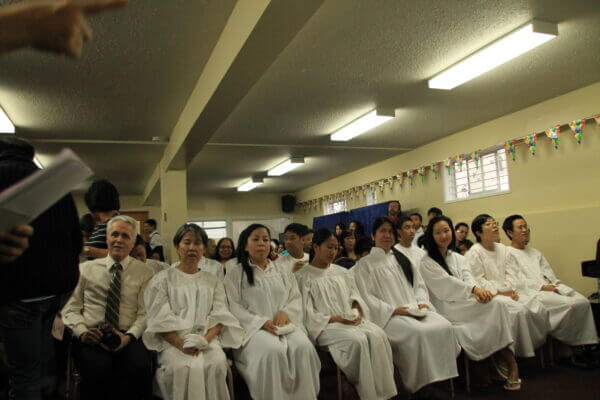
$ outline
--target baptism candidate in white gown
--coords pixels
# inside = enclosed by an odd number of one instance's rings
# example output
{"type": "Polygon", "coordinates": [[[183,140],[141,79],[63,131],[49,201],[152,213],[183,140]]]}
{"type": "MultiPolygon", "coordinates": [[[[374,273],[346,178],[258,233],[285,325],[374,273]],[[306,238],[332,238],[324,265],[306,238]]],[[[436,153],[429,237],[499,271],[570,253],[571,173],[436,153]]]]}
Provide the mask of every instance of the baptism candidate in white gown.
{"type": "Polygon", "coordinates": [[[268,228],[259,224],[252,224],[241,233],[238,242],[238,265],[228,267],[224,283],[232,315],[236,316],[245,330],[245,337],[241,348],[234,351],[236,367],[247,384],[253,400],[315,400],[319,391],[319,381],[320,363],[316,350],[308,338],[303,325],[302,299],[296,281],[291,272],[282,271],[277,264],[267,259],[270,252],[270,234],[268,228]]]}
{"type": "MultiPolygon", "coordinates": [[[[214,275],[221,280],[223,280],[225,275],[223,264],[215,260],[207,258],[206,256],[202,256],[200,260],[198,261],[197,266],[198,270],[201,270],[210,273],[214,275]]],[[[180,264],[180,260],[171,265],[171,267],[176,267],[180,264]]]]}
{"type": "Polygon", "coordinates": [[[489,291],[495,296],[493,301],[499,301],[507,308],[511,317],[512,331],[516,355],[522,357],[533,357],[536,349],[545,343],[546,337],[550,330],[549,313],[538,300],[528,295],[524,288],[524,282],[520,281],[520,274],[514,258],[510,253],[507,247],[498,242],[500,238],[498,225],[492,217],[484,213],[476,217],[472,223],[472,231],[476,235],[478,242],[471,247],[465,256],[474,279],[481,288],[489,291]]]}
{"type": "Polygon", "coordinates": [[[517,365],[514,356],[514,349],[510,350],[508,346],[513,343],[509,314],[506,308],[499,302],[492,302],[493,295],[488,291],[478,287],[463,256],[449,249],[456,241],[456,237],[451,220],[447,216],[434,216],[430,221],[424,237],[423,244],[427,254],[421,261],[420,272],[429,290],[431,300],[438,311],[452,323],[461,346],[470,359],[478,361],[493,355],[498,357],[507,369],[505,390],[520,390],[520,382],[517,365]]]}
{"type": "Polygon", "coordinates": [[[229,312],[224,288],[222,283],[214,274],[197,269],[198,259],[204,250],[207,239],[205,232],[195,224],[186,224],[179,229],[175,236],[174,242],[182,262],[176,267],[164,270],[155,275],[146,289],[144,296],[147,313],[147,328],[142,338],[147,348],[158,352],[158,366],[155,376],[155,393],[165,400],[193,400],[230,399],[226,383],[227,361],[222,347],[239,347],[243,338],[243,330],[236,318],[229,312]]]}
{"type": "Polygon", "coordinates": [[[430,302],[426,286],[417,268],[413,267],[408,259],[398,251],[392,248],[396,239],[396,232],[392,221],[384,216],[375,220],[373,227],[373,234],[375,245],[368,256],[362,258],[352,269],[360,293],[369,308],[370,319],[385,331],[391,344],[395,362],[405,387],[411,392],[415,392],[427,384],[452,378],[457,376],[456,358],[460,351],[460,347],[454,333],[451,323],[437,313],[430,302]]]}
{"type": "Polygon", "coordinates": [[[331,264],[338,252],[338,240],[328,229],[321,229],[314,233],[312,244],[311,261],[295,274],[302,295],[304,310],[304,323],[311,340],[320,346],[327,347],[334,361],[356,388],[361,400],[382,400],[391,398],[397,394],[393,373],[394,369],[392,351],[386,333],[379,327],[368,320],[368,308],[360,296],[351,272],[340,266],[331,264]]]}
{"type": "Polygon", "coordinates": [[[561,341],[571,346],[588,345],[599,343],[590,303],[585,297],[560,281],[556,276],[547,260],[539,250],[527,246],[530,240],[530,230],[524,218],[519,215],[513,215],[506,218],[503,224],[503,228],[506,234],[511,241],[511,247],[507,247],[514,257],[526,284],[528,294],[540,301],[549,312],[549,316],[552,336],[561,341]]]}

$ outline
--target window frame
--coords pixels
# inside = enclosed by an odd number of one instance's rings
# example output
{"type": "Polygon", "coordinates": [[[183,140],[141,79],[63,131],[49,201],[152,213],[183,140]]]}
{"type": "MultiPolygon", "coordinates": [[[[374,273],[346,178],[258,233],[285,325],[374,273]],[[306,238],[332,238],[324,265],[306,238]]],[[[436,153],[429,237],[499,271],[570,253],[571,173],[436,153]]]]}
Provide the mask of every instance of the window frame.
{"type": "Polygon", "coordinates": [[[472,177],[469,171],[469,163],[474,162],[471,157],[467,157],[463,162],[463,169],[467,167],[466,179],[467,177],[467,185],[469,192],[467,196],[463,198],[458,197],[456,177],[456,171],[458,166],[455,162],[449,175],[447,170],[444,176],[444,203],[452,203],[471,200],[500,195],[511,194],[510,177],[507,155],[503,146],[495,146],[482,152],[478,168],[481,170],[482,176],[478,182],[481,182],[483,188],[481,192],[471,193],[472,177]],[[495,166],[496,179],[498,183],[498,189],[485,190],[485,182],[483,169],[483,158],[491,154],[495,155],[495,166]],[[502,189],[502,184],[501,179],[506,176],[506,181],[507,189],[502,189]],[[506,174],[503,174],[502,162],[506,162],[506,174]],[[499,154],[503,154],[503,159],[499,158],[499,154]]]}
{"type": "Polygon", "coordinates": [[[346,199],[341,199],[337,200],[332,200],[325,202],[323,202],[323,215],[330,215],[335,214],[340,212],[344,212],[348,211],[348,204],[346,199]],[[339,203],[343,203],[343,209],[336,212],[333,208],[335,207],[334,204],[338,204],[339,203]],[[328,209],[330,206],[332,209],[330,213],[328,209]]]}

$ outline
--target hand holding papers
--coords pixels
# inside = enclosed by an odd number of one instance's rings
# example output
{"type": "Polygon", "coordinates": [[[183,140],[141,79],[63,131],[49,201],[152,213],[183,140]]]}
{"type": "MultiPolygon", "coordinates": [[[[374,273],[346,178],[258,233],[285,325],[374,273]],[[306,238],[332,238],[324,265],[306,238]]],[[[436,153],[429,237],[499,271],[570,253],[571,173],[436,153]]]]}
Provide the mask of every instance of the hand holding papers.
{"type": "Polygon", "coordinates": [[[93,174],[92,170],[88,167],[69,149],[64,149],[47,168],[38,171],[1,192],[0,197],[0,231],[8,231],[21,224],[26,224],[33,220],[93,174]]]}

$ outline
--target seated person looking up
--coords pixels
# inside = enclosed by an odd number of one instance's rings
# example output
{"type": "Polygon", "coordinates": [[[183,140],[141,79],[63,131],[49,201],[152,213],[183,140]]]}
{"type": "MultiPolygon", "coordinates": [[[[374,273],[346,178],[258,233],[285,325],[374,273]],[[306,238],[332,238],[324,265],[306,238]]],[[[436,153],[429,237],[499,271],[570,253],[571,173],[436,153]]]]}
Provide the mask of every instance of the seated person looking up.
{"type": "Polygon", "coordinates": [[[494,301],[502,302],[509,312],[513,329],[512,335],[514,340],[515,355],[521,357],[533,357],[536,349],[545,343],[546,337],[550,330],[550,324],[548,312],[541,303],[527,292],[525,285],[524,278],[519,271],[514,257],[506,246],[499,242],[499,230],[497,222],[490,215],[482,214],[474,219],[471,227],[477,241],[465,255],[473,277],[478,287],[491,292],[494,297],[494,301]]]}
{"type": "Polygon", "coordinates": [[[285,247],[288,253],[277,258],[276,262],[281,268],[287,272],[294,272],[299,269],[308,262],[309,254],[304,252],[304,241],[301,239],[308,233],[308,228],[304,225],[297,223],[290,223],[284,230],[284,241],[285,247]]]}
{"type": "MultiPolygon", "coordinates": [[[[504,220],[503,229],[511,242],[509,249],[513,255],[520,270],[524,274],[528,294],[541,302],[550,314],[551,335],[565,344],[572,346],[598,344],[598,336],[595,326],[590,303],[586,298],[560,281],[556,276],[547,260],[539,250],[527,246],[530,240],[530,230],[525,219],[519,215],[512,215],[504,220]]],[[[571,358],[575,366],[585,362],[580,351],[576,356],[571,358]]]]}
{"type": "Polygon", "coordinates": [[[66,326],[70,328],[78,339],[74,344],[74,354],[77,367],[81,375],[81,398],[86,400],[103,399],[133,399],[148,398],[150,394],[152,374],[150,354],[139,339],[146,328],[146,313],[143,300],[144,289],[153,275],[153,271],[143,263],[129,256],[134,246],[137,226],[136,221],[127,216],[115,216],[107,222],[108,257],[88,261],[80,265],[80,277],[77,287],[62,311],[63,320],[66,326]]]}

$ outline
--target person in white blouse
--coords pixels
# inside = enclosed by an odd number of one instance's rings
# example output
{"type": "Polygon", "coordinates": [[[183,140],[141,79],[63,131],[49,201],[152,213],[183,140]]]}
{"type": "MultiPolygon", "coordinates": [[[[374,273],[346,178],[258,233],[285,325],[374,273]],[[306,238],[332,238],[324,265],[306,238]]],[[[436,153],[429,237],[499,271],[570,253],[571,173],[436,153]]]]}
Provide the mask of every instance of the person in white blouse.
{"type": "Polygon", "coordinates": [[[234,351],[235,364],[248,386],[252,398],[256,400],[315,400],[319,391],[319,374],[321,365],[316,350],[308,338],[303,323],[302,299],[295,279],[291,272],[285,270],[268,258],[270,251],[270,233],[266,225],[252,224],[241,233],[238,241],[237,258],[239,263],[235,266],[229,266],[224,281],[225,288],[231,312],[240,322],[245,331],[244,339],[240,348],[234,351]]]}
{"type": "Polygon", "coordinates": [[[435,216],[430,221],[424,236],[423,244],[427,254],[421,261],[420,272],[429,290],[431,301],[439,312],[452,323],[461,346],[470,359],[478,361],[494,356],[493,360],[498,359],[502,361],[496,365],[507,365],[507,371],[500,369],[498,371],[506,381],[505,390],[519,390],[521,385],[518,368],[513,352],[507,347],[513,343],[509,312],[498,302],[492,302],[493,294],[489,291],[478,287],[463,256],[449,248],[457,241],[452,222],[447,216],[435,216]]]}
{"type": "Polygon", "coordinates": [[[494,301],[502,302],[509,312],[513,329],[512,335],[515,342],[515,354],[520,357],[533,357],[536,349],[545,343],[546,337],[551,330],[548,312],[539,301],[533,297],[527,296],[524,279],[519,271],[514,258],[506,246],[498,243],[500,239],[498,224],[490,215],[482,214],[474,218],[471,229],[477,241],[465,255],[468,264],[475,281],[480,288],[490,291],[494,297],[494,301]]]}
{"type": "Polygon", "coordinates": [[[430,383],[449,379],[457,376],[456,358],[460,352],[460,347],[454,333],[451,323],[437,313],[429,300],[427,289],[418,268],[411,265],[410,260],[392,246],[396,241],[396,230],[393,222],[386,217],[380,217],[373,222],[373,237],[375,244],[368,256],[361,258],[352,270],[361,295],[369,309],[370,320],[384,329],[392,346],[394,360],[406,389],[413,394],[430,383]]]}
{"type": "Polygon", "coordinates": [[[530,240],[530,230],[525,219],[519,215],[513,215],[506,218],[503,224],[503,229],[511,242],[509,249],[513,255],[520,270],[524,275],[528,293],[538,299],[550,313],[551,335],[565,344],[572,346],[589,345],[598,343],[598,334],[596,330],[590,303],[585,297],[559,280],[547,260],[539,250],[527,246],[530,240]]]}
{"type": "Polygon", "coordinates": [[[144,296],[147,313],[147,328],[143,335],[143,341],[147,348],[158,352],[158,367],[155,374],[155,393],[164,400],[210,399],[230,399],[226,383],[227,361],[222,347],[238,348],[243,338],[243,329],[235,317],[229,312],[223,283],[214,274],[198,269],[198,260],[204,252],[207,237],[203,229],[194,224],[185,224],[176,231],[173,241],[181,262],[177,267],[167,269],[156,274],[146,289],[144,296]]]}
{"type": "Polygon", "coordinates": [[[416,232],[413,221],[411,218],[403,214],[398,216],[398,221],[396,225],[396,228],[398,240],[394,247],[396,249],[406,256],[411,262],[413,266],[418,267],[422,258],[426,255],[425,251],[417,246],[414,240],[416,232]]]}
{"type": "Polygon", "coordinates": [[[295,274],[302,295],[304,310],[304,323],[310,339],[320,346],[327,347],[334,361],[356,388],[361,399],[389,399],[397,394],[393,372],[394,370],[392,352],[386,333],[379,327],[368,320],[368,308],[360,296],[351,272],[340,266],[332,264],[338,251],[338,239],[327,229],[319,229],[313,237],[309,263],[295,274]]]}

